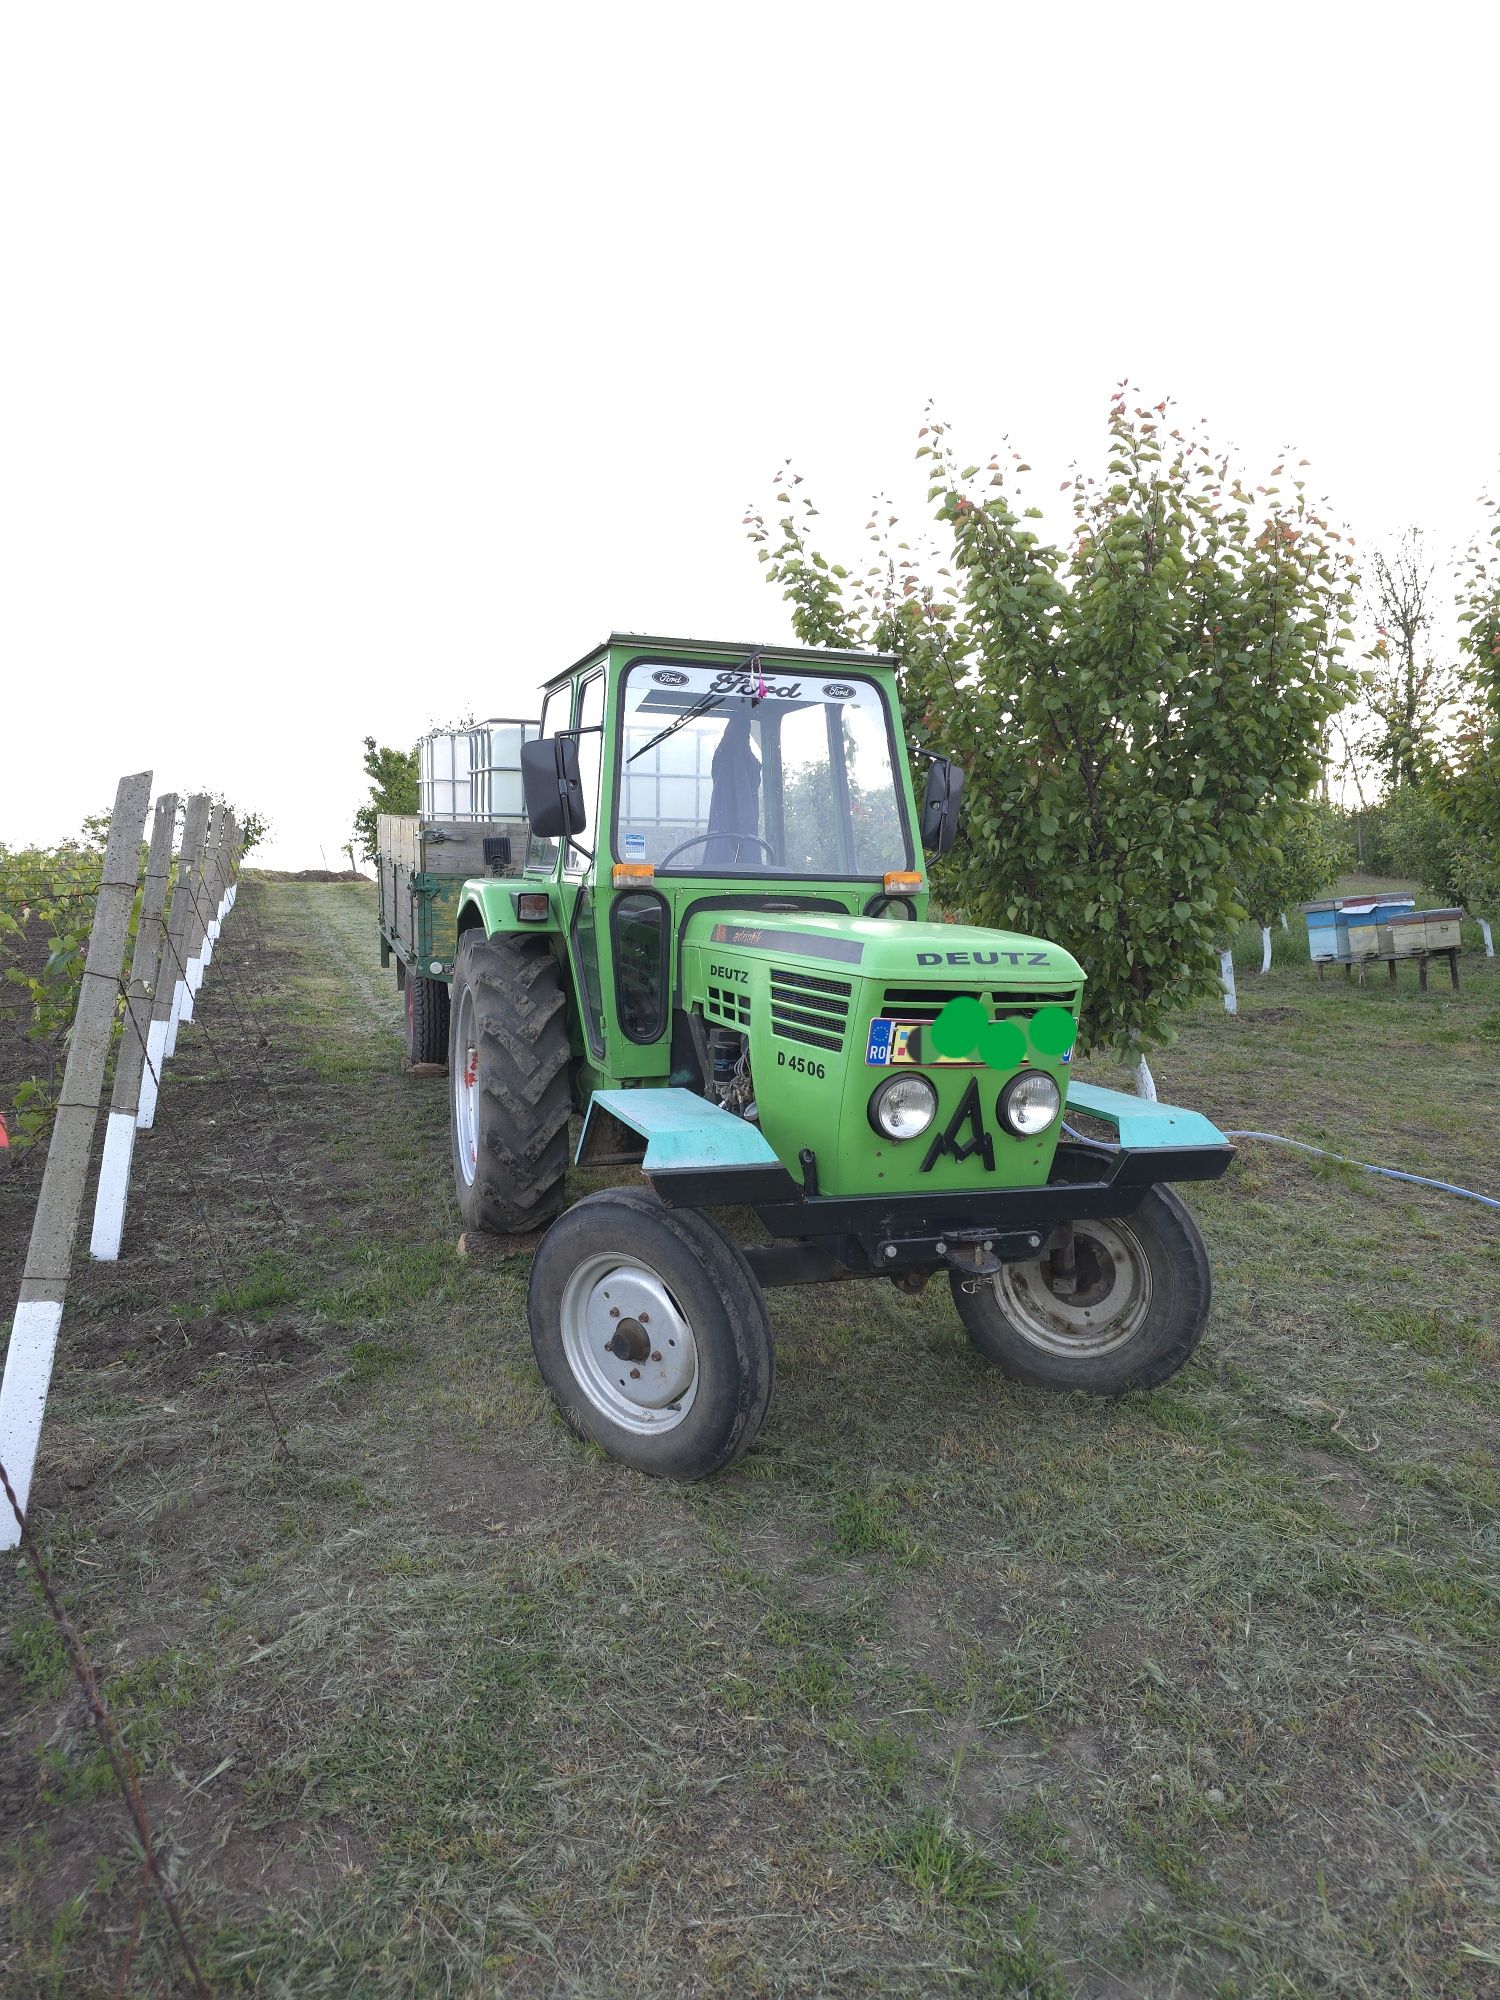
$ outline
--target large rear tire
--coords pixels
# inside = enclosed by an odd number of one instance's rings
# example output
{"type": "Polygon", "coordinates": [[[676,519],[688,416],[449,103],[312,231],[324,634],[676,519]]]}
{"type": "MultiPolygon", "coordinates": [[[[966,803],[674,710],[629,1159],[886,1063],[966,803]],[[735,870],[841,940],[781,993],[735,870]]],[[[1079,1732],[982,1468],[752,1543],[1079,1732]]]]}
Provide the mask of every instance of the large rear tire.
{"type": "Polygon", "coordinates": [[[448,1059],[450,1004],[448,987],[441,982],[405,969],[404,978],[399,979],[404,1001],[406,1055],[411,1063],[442,1064],[448,1059]]]}
{"type": "Polygon", "coordinates": [[[532,1262],[527,1313],[537,1364],[570,1429],[623,1463],[648,1474],[690,1483],[720,1471],[747,1449],[764,1420],[774,1381],[774,1345],[764,1296],[741,1252],[710,1219],[695,1210],[669,1210],[644,1189],[614,1189],[581,1199],[547,1232],[532,1262]]]}
{"type": "Polygon", "coordinates": [[[505,1234],[531,1232],[550,1222],[562,1205],[567,1162],[570,1048],[565,1020],[565,998],[557,961],[544,938],[500,934],[488,939],[472,930],[461,938],[453,976],[450,1043],[450,1121],[456,1192],[466,1228],[505,1234]]]}
{"type": "Polygon", "coordinates": [[[1206,1247],[1189,1210],[1168,1187],[1151,1188],[1138,1209],[1128,1217],[1080,1220],[1074,1226],[1073,1290],[1068,1290],[1049,1251],[1030,1261],[1007,1262],[994,1278],[977,1283],[950,1275],[956,1309],[973,1344],[1011,1379],[1034,1386],[1111,1396],[1164,1383],[1186,1363],[1202,1336],[1211,1300],[1211,1274],[1206,1247]]]}

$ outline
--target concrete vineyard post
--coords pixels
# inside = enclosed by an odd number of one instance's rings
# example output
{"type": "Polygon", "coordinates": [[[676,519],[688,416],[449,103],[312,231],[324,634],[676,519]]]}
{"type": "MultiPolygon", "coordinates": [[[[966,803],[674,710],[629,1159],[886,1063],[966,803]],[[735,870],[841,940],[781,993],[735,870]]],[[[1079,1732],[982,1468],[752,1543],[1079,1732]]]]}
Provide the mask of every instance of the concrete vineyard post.
{"type": "Polygon", "coordinates": [[[183,973],[188,957],[187,937],[197,869],[200,863],[209,804],[206,794],[189,797],[165,940],[162,969],[153,1002],[137,1125],[142,1131],[152,1128],[160,1079],[184,985],[183,973]]]}
{"type": "Polygon", "coordinates": [[[177,794],[167,794],[157,800],[127,997],[127,1016],[117,1057],[94,1212],[90,1251],[96,1259],[115,1261],[119,1254],[153,1005],[159,983],[173,976],[166,962],[165,915],[171,860],[176,830],[177,794]]]}
{"type": "MultiPolygon", "coordinates": [[[[83,1198],[140,865],[140,848],[151,785],[150,771],[123,778],[117,790],[58,1107],[39,1194],[0,1390],[0,1456],[23,1513],[27,1504],[83,1198]]],[[[0,1548],[17,1546],[20,1532],[13,1516],[0,1517],[0,1548]]]]}
{"type": "Polygon", "coordinates": [[[200,865],[195,878],[189,909],[188,949],[183,989],[178,1001],[176,1018],[169,1030],[166,1053],[169,1057],[175,1053],[177,1032],[182,1022],[193,1020],[196,994],[201,986],[205,963],[203,953],[207,938],[208,906],[206,900],[210,895],[216,843],[219,837],[222,809],[211,804],[200,865]]]}

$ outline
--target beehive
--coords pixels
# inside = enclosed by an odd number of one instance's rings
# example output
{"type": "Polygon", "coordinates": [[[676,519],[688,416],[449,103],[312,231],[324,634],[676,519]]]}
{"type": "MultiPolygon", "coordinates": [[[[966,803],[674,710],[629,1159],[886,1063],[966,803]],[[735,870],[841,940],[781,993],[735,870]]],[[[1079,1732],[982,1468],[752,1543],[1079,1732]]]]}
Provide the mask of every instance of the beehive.
{"type": "Polygon", "coordinates": [[[1339,904],[1336,900],[1309,904],[1305,909],[1310,955],[1313,961],[1334,961],[1338,955],[1336,922],[1339,904]]]}
{"type": "Polygon", "coordinates": [[[1462,910],[1458,907],[1418,912],[1423,919],[1426,949],[1430,951],[1456,949],[1460,946],[1462,910]]]}

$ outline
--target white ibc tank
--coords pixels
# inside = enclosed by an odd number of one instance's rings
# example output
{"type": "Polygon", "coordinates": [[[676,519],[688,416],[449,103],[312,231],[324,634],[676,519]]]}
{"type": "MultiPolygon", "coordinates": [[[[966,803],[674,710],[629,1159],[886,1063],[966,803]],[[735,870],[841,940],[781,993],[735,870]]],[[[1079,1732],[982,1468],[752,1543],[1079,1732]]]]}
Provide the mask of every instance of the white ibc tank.
{"type": "Polygon", "coordinates": [[[493,718],[463,730],[432,731],[419,744],[419,797],[423,820],[524,820],[524,811],[520,769],[520,744],[537,734],[537,723],[513,718],[493,718]]]}

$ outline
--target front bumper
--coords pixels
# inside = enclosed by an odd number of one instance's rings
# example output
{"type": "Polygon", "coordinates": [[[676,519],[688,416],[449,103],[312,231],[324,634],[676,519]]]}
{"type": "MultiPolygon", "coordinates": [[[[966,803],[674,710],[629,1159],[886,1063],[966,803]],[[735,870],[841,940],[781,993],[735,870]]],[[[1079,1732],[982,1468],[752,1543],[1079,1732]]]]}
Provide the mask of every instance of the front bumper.
{"type": "MultiPolygon", "coordinates": [[[[1219,1179],[1235,1155],[1228,1143],[1134,1147],[1065,1140],[1058,1146],[1050,1180],[1041,1187],[823,1198],[777,1164],[644,1167],[645,1178],[668,1207],[749,1206],[775,1242],[811,1245],[831,1266],[824,1274],[891,1275],[943,1265],[982,1269],[998,1261],[1034,1258],[1058,1225],[1086,1218],[1128,1216],[1157,1183],[1219,1179]]],[[[802,1259],[802,1275],[817,1275],[816,1264],[802,1259]]]]}

